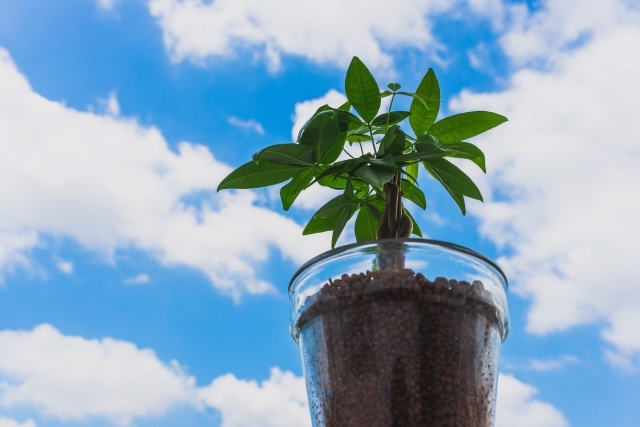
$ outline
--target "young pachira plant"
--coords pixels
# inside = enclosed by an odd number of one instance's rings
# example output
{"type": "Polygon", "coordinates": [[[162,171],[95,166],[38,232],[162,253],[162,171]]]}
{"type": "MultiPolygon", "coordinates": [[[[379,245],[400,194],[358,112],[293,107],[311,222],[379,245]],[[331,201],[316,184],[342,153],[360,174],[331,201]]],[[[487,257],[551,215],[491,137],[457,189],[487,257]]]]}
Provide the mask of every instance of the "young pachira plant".
{"type": "Polygon", "coordinates": [[[340,190],[341,194],[326,203],[313,216],[303,231],[304,235],[333,230],[331,246],[334,247],[347,222],[357,213],[355,224],[355,237],[358,242],[375,239],[417,236],[422,236],[420,228],[404,205],[403,199],[407,199],[423,209],[427,207],[425,195],[417,183],[420,165],[444,187],[465,215],[465,196],[482,201],[480,190],[465,173],[445,158],[459,158],[471,160],[485,172],[485,157],[480,149],[466,140],[504,123],[507,119],[499,114],[483,111],[461,113],[436,121],[440,105],[440,89],[434,71],[429,69],[415,92],[400,91],[400,84],[390,83],[387,90],[381,91],[372,74],[358,57],[354,57],[347,71],[345,82],[346,103],[336,108],[326,105],[320,107],[301,129],[296,143],[272,145],[253,155],[253,160],[234,170],[219,184],[218,189],[245,189],[269,186],[291,180],[279,190],[284,210],[288,210],[301,192],[315,184],[340,190]],[[395,96],[412,97],[409,111],[393,111],[395,96]],[[379,114],[381,99],[391,96],[388,111],[379,114]],[[346,144],[359,146],[360,156],[356,157],[345,148],[346,144]],[[403,131],[399,124],[407,119],[414,136],[403,131]]]}

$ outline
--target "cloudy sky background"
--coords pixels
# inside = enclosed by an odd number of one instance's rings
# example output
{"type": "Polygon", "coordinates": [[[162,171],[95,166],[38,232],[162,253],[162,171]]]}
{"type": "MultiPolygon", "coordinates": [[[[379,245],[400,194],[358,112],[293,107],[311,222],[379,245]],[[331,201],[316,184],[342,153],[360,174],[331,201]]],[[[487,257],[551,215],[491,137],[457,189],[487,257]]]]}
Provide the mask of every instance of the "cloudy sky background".
{"type": "Polygon", "coordinates": [[[395,80],[412,90],[431,66],[441,81],[444,114],[484,109],[506,115],[511,121],[475,140],[487,155],[487,176],[475,168],[465,168],[480,184],[486,203],[469,202],[469,214],[463,218],[446,193],[423,175],[420,184],[427,194],[429,210],[415,213],[427,236],[466,245],[498,260],[510,279],[511,334],[502,349],[497,427],[637,427],[640,423],[640,224],[636,219],[640,196],[640,138],[637,131],[640,106],[640,3],[629,0],[534,1],[468,0],[367,0],[212,0],[20,0],[0,3],[0,427],[147,426],[297,427],[310,425],[298,351],[288,335],[288,280],[300,264],[329,247],[330,235],[300,236],[306,219],[332,194],[322,190],[303,195],[291,211],[284,213],[274,190],[214,193],[222,177],[265,145],[288,142],[318,105],[342,103],[344,72],[353,54],[361,57],[382,85],[395,80]]]}

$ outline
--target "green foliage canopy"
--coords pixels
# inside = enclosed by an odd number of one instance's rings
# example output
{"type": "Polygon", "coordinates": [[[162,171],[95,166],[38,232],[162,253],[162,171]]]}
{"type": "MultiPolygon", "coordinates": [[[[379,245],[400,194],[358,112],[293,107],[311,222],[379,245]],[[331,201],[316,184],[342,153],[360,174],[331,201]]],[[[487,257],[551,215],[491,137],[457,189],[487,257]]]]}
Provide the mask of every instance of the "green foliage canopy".
{"type": "MultiPolygon", "coordinates": [[[[374,240],[387,202],[385,184],[393,181],[398,182],[401,196],[424,210],[427,206],[427,199],[417,182],[420,165],[445,188],[465,215],[466,211],[464,196],[482,201],[480,190],[465,173],[445,158],[469,159],[486,173],[484,154],[478,147],[466,141],[507,121],[506,117],[488,111],[477,111],[458,114],[436,121],[441,102],[439,84],[433,69],[428,70],[415,92],[400,91],[399,83],[390,83],[387,90],[381,91],[373,75],[359,58],[354,57],[347,71],[345,82],[346,103],[336,108],[326,105],[318,109],[302,128],[295,143],[272,145],[253,155],[253,160],[239,167],[222,180],[217,189],[244,189],[264,187],[288,181],[281,189],[280,194],[284,210],[288,210],[302,191],[316,184],[342,191],[339,195],[322,206],[312,217],[303,231],[303,235],[332,231],[332,249],[349,220],[357,213],[355,224],[355,236],[358,241],[374,240]],[[395,96],[412,97],[409,111],[392,111],[395,96]],[[361,155],[356,158],[345,149],[346,144],[359,144],[361,155]],[[380,113],[381,98],[392,96],[388,111],[380,113]],[[407,118],[414,137],[403,131],[400,126],[407,118]],[[365,146],[372,150],[365,153],[365,146]]],[[[406,209],[402,208],[413,223],[413,234],[421,236],[421,231],[414,219],[406,209]]]]}

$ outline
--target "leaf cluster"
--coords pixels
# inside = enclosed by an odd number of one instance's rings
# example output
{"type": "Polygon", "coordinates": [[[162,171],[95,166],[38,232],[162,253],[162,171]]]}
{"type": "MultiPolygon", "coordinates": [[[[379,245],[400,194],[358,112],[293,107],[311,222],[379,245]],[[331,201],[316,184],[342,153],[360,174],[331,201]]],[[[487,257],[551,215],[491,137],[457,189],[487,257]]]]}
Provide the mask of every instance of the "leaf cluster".
{"type": "MultiPolygon", "coordinates": [[[[433,70],[429,69],[414,93],[403,91],[398,83],[390,83],[387,89],[381,90],[370,71],[358,57],[354,57],[347,71],[345,82],[346,103],[336,108],[326,105],[319,108],[300,130],[296,143],[272,145],[254,154],[252,160],[233,171],[219,184],[218,189],[245,189],[263,187],[288,181],[280,190],[283,209],[288,210],[301,192],[315,184],[339,190],[340,194],[321,207],[313,216],[304,229],[303,235],[332,231],[332,249],[349,220],[356,214],[355,233],[357,241],[374,240],[386,203],[384,185],[399,174],[402,197],[426,210],[426,196],[416,183],[421,168],[441,183],[465,215],[466,211],[464,196],[483,201],[480,191],[470,178],[446,158],[459,158],[471,160],[485,172],[485,156],[479,148],[466,140],[504,123],[507,119],[501,115],[485,111],[477,111],[458,114],[436,121],[441,103],[439,83],[433,70]],[[392,111],[393,103],[397,96],[412,97],[409,111],[392,111]],[[380,113],[381,98],[391,97],[388,111],[380,113]],[[413,135],[406,133],[399,125],[407,119],[413,135]],[[361,156],[355,157],[347,146],[358,145],[361,156]]],[[[421,229],[406,209],[413,223],[413,234],[421,236],[421,229]]]]}

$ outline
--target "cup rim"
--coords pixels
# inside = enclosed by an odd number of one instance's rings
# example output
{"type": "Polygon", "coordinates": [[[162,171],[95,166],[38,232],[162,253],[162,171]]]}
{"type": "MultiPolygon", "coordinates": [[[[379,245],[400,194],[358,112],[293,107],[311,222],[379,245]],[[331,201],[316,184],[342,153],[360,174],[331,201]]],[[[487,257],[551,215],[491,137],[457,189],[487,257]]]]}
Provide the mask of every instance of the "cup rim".
{"type": "Polygon", "coordinates": [[[288,287],[288,293],[291,294],[291,289],[298,276],[311,266],[325,259],[360,246],[376,244],[380,245],[389,244],[414,243],[420,243],[428,245],[437,246],[463,253],[474,257],[488,264],[492,267],[503,277],[505,285],[505,290],[508,290],[508,280],[502,269],[492,260],[480,252],[473,250],[464,246],[445,241],[419,238],[388,238],[384,239],[371,240],[349,244],[324,252],[307,261],[295,272],[290,281],[288,287]]]}

